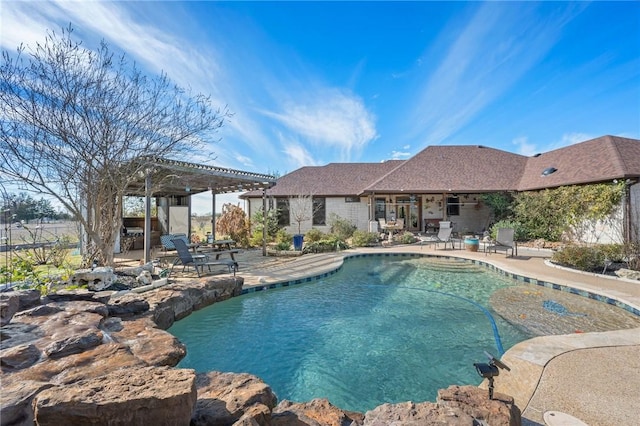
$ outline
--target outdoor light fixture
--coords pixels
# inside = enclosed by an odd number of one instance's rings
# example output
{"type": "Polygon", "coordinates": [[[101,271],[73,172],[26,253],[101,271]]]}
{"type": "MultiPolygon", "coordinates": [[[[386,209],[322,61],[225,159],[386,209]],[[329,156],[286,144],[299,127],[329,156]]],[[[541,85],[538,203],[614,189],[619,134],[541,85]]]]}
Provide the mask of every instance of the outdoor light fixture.
{"type": "Polygon", "coordinates": [[[499,375],[499,369],[504,369],[510,372],[510,368],[499,360],[489,353],[485,351],[484,353],[489,358],[489,363],[475,363],[473,364],[477,371],[479,375],[483,378],[488,379],[489,383],[489,399],[493,399],[494,381],[494,377],[499,375]]]}
{"type": "Polygon", "coordinates": [[[541,175],[543,177],[550,175],[558,170],[554,167],[549,167],[545,169],[544,169],[541,175]]]}

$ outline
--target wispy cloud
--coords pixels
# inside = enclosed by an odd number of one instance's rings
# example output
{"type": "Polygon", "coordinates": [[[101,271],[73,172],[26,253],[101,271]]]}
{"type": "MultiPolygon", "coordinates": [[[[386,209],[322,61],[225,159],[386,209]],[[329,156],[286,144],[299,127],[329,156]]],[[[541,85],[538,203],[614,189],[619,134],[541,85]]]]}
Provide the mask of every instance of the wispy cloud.
{"type": "Polygon", "coordinates": [[[278,121],[290,131],[314,144],[338,149],[341,161],[350,161],[353,155],[359,153],[371,141],[377,137],[375,126],[375,117],[368,111],[360,98],[348,92],[337,89],[321,89],[306,95],[304,99],[286,102],[279,112],[264,111],[264,114],[278,121]]]}
{"type": "MultiPolygon", "coordinates": [[[[426,144],[439,144],[466,125],[485,108],[500,97],[549,52],[559,38],[562,27],[576,14],[577,10],[570,6],[555,16],[542,20],[537,17],[535,5],[523,3],[497,3],[489,2],[471,6],[477,9],[469,21],[461,28],[449,27],[448,32],[442,35],[442,40],[449,40],[453,32],[460,33],[448,47],[446,55],[436,66],[433,72],[425,76],[425,81],[410,115],[413,137],[418,137],[426,144]]],[[[427,65],[420,69],[429,69],[427,65]]]]}
{"type": "Polygon", "coordinates": [[[412,154],[409,152],[405,152],[397,151],[393,150],[391,154],[391,158],[395,160],[400,160],[409,158],[412,154]]]}
{"type": "Polygon", "coordinates": [[[516,145],[517,149],[516,150],[517,153],[526,156],[530,156],[534,155],[538,152],[535,144],[529,142],[527,137],[518,137],[512,140],[512,144],[516,145]]]}
{"type": "Polygon", "coordinates": [[[559,148],[571,145],[589,140],[594,138],[597,136],[590,135],[586,133],[573,132],[571,133],[567,133],[563,134],[560,140],[555,143],[551,149],[559,148]]]}
{"type": "MultiPolygon", "coordinates": [[[[213,138],[222,137],[224,144],[239,144],[254,150],[270,153],[277,152],[255,118],[256,114],[248,108],[242,90],[246,85],[242,79],[242,74],[231,68],[233,61],[229,60],[231,53],[216,49],[215,44],[207,43],[195,43],[179,32],[169,31],[159,23],[144,20],[149,3],[123,2],[72,2],[59,1],[51,2],[25,2],[14,2],[3,4],[2,47],[11,51],[21,42],[32,46],[43,41],[47,30],[58,31],[71,23],[78,38],[82,38],[85,48],[96,46],[99,40],[104,39],[116,50],[124,51],[131,62],[135,62],[151,73],[165,72],[176,84],[194,92],[211,96],[213,108],[224,108],[228,106],[233,115],[213,138]]],[[[246,157],[240,161],[219,144],[208,145],[209,156],[216,158],[216,164],[228,167],[239,167],[238,160],[247,165],[246,157]]]]}
{"type": "Polygon", "coordinates": [[[284,154],[288,157],[289,163],[293,164],[297,168],[305,166],[313,166],[317,165],[316,161],[310,153],[300,144],[295,143],[291,142],[291,143],[284,144],[284,154]]]}

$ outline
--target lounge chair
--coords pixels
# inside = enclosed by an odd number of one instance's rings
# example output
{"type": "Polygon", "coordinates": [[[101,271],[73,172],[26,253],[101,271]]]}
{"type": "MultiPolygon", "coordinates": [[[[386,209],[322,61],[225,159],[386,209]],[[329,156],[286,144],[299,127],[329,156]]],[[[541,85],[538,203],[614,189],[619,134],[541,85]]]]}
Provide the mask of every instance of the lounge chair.
{"type": "Polygon", "coordinates": [[[421,247],[425,244],[435,244],[439,247],[439,243],[444,243],[446,248],[447,243],[451,243],[453,250],[454,248],[454,241],[451,239],[452,229],[453,228],[447,227],[443,228],[440,228],[436,236],[424,236],[420,235],[418,236],[421,247]]]}
{"type": "Polygon", "coordinates": [[[169,276],[176,265],[183,264],[183,272],[187,266],[193,266],[199,278],[201,275],[200,270],[201,268],[203,273],[205,265],[211,272],[211,266],[226,266],[230,272],[235,276],[237,268],[236,266],[236,262],[232,260],[218,260],[212,261],[205,255],[200,254],[194,255],[190,252],[189,248],[183,239],[178,238],[171,240],[177,251],[179,257],[174,262],[168,275],[169,276]]]}
{"type": "Polygon", "coordinates": [[[186,235],[186,234],[168,234],[160,236],[160,240],[164,251],[170,251],[177,250],[172,240],[177,239],[182,239],[186,244],[190,244],[186,235]]]}
{"type": "Polygon", "coordinates": [[[514,240],[514,228],[499,228],[497,232],[496,239],[485,246],[485,253],[493,251],[494,253],[500,250],[504,250],[507,257],[509,250],[511,250],[511,256],[513,256],[515,252],[517,255],[517,246],[514,240]]]}

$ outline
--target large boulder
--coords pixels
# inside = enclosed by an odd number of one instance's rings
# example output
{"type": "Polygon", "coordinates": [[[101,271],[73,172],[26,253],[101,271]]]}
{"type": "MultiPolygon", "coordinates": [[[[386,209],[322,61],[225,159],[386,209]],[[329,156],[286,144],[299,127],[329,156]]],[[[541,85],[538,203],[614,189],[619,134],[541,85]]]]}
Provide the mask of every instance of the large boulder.
{"type": "Polygon", "coordinates": [[[33,425],[34,416],[33,415],[32,402],[35,396],[45,389],[55,386],[50,383],[27,380],[23,380],[15,382],[8,386],[3,378],[2,392],[0,392],[0,423],[2,426],[17,425],[33,425]]]}
{"type": "Polygon", "coordinates": [[[79,301],[97,302],[104,304],[109,300],[113,293],[112,291],[90,291],[86,289],[65,290],[59,290],[55,293],[48,294],[44,299],[43,303],[47,303],[51,301],[56,302],[79,301]]]}
{"type": "Polygon", "coordinates": [[[133,355],[145,362],[147,365],[158,366],[176,366],[186,355],[186,347],[179,340],[169,333],[157,327],[150,317],[143,317],[138,319],[126,320],[119,320],[112,319],[109,325],[111,331],[107,332],[112,340],[123,344],[127,346],[133,355]]]}
{"type": "Polygon", "coordinates": [[[110,316],[125,317],[139,315],[149,310],[149,303],[142,297],[138,294],[132,293],[127,293],[121,295],[115,296],[110,299],[107,304],[108,309],[110,316]]]}
{"type": "Polygon", "coordinates": [[[69,280],[69,285],[76,286],[87,286],[88,289],[94,291],[102,291],[109,287],[115,282],[117,278],[112,267],[97,267],[92,269],[82,269],[75,271],[69,280]]]}
{"type": "Polygon", "coordinates": [[[165,329],[169,328],[174,322],[186,317],[194,311],[217,302],[222,301],[241,294],[244,279],[240,277],[203,277],[196,281],[185,283],[180,283],[168,285],[153,291],[138,294],[148,302],[150,310],[158,327],[165,329]]]}
{"type": "Polygon", "coordinates": [[[513,399],[505,395],[495,394],[493,399],[488,399],[488,391],[472,386],[450,386],[449,388],[439,390],[436,403],[426,402],[419,403],[407,402],[395,404],[383,404],[365,414],[364,426],[381,426],[392,425],[415,426],[442,425],[465,426],[474,426],[480,424],[489,424],[493,426],[515,426],[521,424],[520,410],[513,404],[513,399]]]}
{"type": "Polygon", "coordinates": [[[196,401],[195,371],[162,367],[144,367],[140,368],[118,370],[97,378],[82,380],[66,386],[57,386],[41,391],[33,400],[35,424],[40,426],[53,425],[89,424],[174,426],[179,425],[189,425],[192,411],[196,401]]]}
{"type": "Polygon", "coordinates": [[[313,399],[312,401],[299,403],[285,400],[279,403],[272,413],[272,426],[304,425],[313,426],[354,426],[363,424],[363,415],[360,413],[345,411],[333,405],[326,399],[313,399]]]}
{"type": "Polygon", "coordinates": [[[640,280],[640,271],[637,271],[629,269],[623,268],[621,268],[617,270],[616,269],[615,274],[619,277],[631,280],[640,280]]]}
{"type": "Polygon", "coordinates": [[[471,416],[475,419],[483,420],[488,424],[498,426],[516,426],[521,424],[521,414],[520,410],[514,403],[514,399],[510,396],[495,392],[492,399],[488,399],[488,390],[483,389],[473,386],[451,386],[446,389],[440,389],[438,392],[437,403],[439,406],[459,410],[471,416]]]}
{"type": "Polygon", "coordinates": [[[365,413],[364,426],[421,426],[440,425],[463,426],[473,426],[477,425],[472,417],[467,414],[441,408],[437,404],[430,402],[423,402],[419,403],[409,402],[404,402],[393,404],[383,404],[365,413]]]}
{"type": "Polygon", "coordinates": [[[232,373],[210,372],[197,375],[196,382],[198,397],[191,421],[191,426],[221,425],[232,424],[241,420],[247,424],[270,425],[271,411],[276,405],[277,399],[270,387],[257,377],[246,373],[236,374],[232,373]]]}
{"type": "Polygon", "coordinates": [[[106,343],[80,353],[70,355],[65,357],[54,359],[45,357],[30,367],[2,376],[2,392],[11,392],[12,386],[28,380],[39,382],[45,382],[59,385],[72,383],[84,379],[99,377],[113,371],[125,368],[147,367],[146,363],[132,354],[127,346],[117,343],[106,343]]]}
{"type": "Polygon", "coordinates": [[[19,308],[19,299],[16,294],[6,293],[0,293],[0,326],[3,326],[9,323],[18,310],[19,308]]]}
{"type": "Polygon", "coordinates": [[[40,304],[41,293],[37,290],[15,290],[17,291],[4,292],[0,293],[0,326],[8,324],[16,313],[40,304]]]}
{"type": "Polygon", "coordinates": [[[35,345],[27,343],[0,350],[0,365],[3,372],[10,372],[20,370],[29,367],[37,362],[42,355],[40,350],[35,345]]]}

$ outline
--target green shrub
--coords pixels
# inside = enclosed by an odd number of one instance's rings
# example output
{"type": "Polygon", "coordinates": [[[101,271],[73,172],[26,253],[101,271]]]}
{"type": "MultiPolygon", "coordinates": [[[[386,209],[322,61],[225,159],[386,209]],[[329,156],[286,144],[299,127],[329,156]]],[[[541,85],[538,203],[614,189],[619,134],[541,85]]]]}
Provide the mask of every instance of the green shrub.
{"type": "Polygon", "coordinates": [[[324,233],[317,229],[314,228],[306,232],[304,239],[305,243],[310,243],[320,241],[325,235],[324,233]]]}
{"type": "Polygon", "coordinates": [[[397,241],[398,241],[403,244],[411,244],[417,241],[416,237],[410,232],[406,231],[400,235],[393,238],[397,241]]]}
{"type": "Polygon", "coordinates": [[[352,237],[353,234],[357,227],[347,220],[342,218],[335,214],[331,214],[329,221],[331,228],[331,233],[337,236],[344,241],[352,237]]]}
{"type": "Polygon", "coordinates": [[[566,246],[561,250],[554,253],[551,259],[554,263],[584,271],[591,272],[600,272],[604,268],[605,258],[604,252],[597,247],[577,246],[566,246]]]}
{"type": "MultiPolygon", "coordinates": [[[[254,229],[251,234],[251,236],[249,240],[249,243],[250,247],[258,247],[262,246],[263,234],[262,229],[254,229]]],[[[267,236],[267,241],[269,241],[269,239],[267,236]]]]}
{"type": "Polygon", "coordinates": [[[618,263],[619,262],[625,262],[626,260],[625,246],[621,244],[604,244],[596,247],[602,252],[604,258],[607,260],[618,263]]]}
{"type": "Polygon", "coordinates": [[[277,233],[276,232],[275,241],[277,243],[285,243],[285,242],[291,245],[293,236],[285,231],[284,229],[279,229],[277,233]]]}
{"type": "Polygon", "coordinates": [[[348,249],[349,247],[343,239],[336,235],[330,234],[325,236],[323,239],[309,244],[305,244],[303,251],[303,253],[317,253],[334,252],[340,250],[348,249]]]}
{"type": "Polygon", "coordinates": [[[367,232],[359,230],[355,230],[353,233],[351,242],[354,247],[364,247],[376,245],[378,242],[378,234],[376,233],[367,232]]]}
{"type": "MultiPolygon", "coordinates": [[[[280,229],[278,225],[278,219],[277,217],[278,213],[278,209],[271,209],[267,211],[267,219],[266,223],[267,229],[267,241],[273,241],[277,234],[280,229]]],[[[254,231],[251,235],[255,235],[255,231],[259,231],[262,236],[262,230],[264,226],[264,216],[262,208],[259,208],[254,214],[251,219],[251,226],[254,231]]]]}
{"type": "Polygon", "coordinates": [[[503,220],[498,222],[491,226],[490,231],[491,238],[495,240],[497,236],[497,230],[503,228],[514,228],[514,239],[517,241],[525,241],[527,240],[525,232],[519,222],[507,220],[503,220]]]}
{"type": "Polygon", "coordinates": [[[281,241],[276,244],[275,249],[281,251],[287,251],[291,249],[291,242],[289,241],[281,241]]]}

